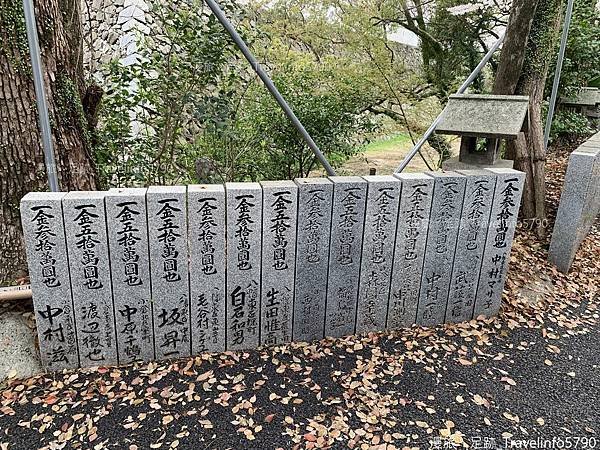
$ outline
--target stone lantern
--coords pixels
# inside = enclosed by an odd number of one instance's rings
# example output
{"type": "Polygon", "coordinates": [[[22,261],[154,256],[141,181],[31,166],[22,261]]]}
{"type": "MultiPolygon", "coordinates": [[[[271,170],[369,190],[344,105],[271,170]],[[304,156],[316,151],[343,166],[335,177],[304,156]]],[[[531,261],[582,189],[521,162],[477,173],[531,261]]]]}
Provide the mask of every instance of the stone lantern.
{"type": "Polygon", "coordinates": [[[484,167],[491,167],[512,168],[514,162],[500,158],[501,142],[516,139],[520,133],[527,131],[529,119],[528,109],[529,105],[529,97],[522,96],[457,94],[451,95],[435,133],[439,134],[456,135],[461,137],[460,152],[458,158],[452,158],[444,162],[443,166],[445,170],[472,169],[484,167]]]}

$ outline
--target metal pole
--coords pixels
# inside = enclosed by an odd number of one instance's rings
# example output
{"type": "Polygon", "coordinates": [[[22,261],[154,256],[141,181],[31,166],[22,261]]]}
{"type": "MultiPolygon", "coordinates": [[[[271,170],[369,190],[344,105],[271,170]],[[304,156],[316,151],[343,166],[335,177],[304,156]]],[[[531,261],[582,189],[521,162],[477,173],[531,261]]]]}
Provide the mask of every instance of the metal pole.
{"type": "MultiPolygon", "coordinates": [[[[493,46],[489,50],[477,66],[459,88],[456,93],[461,94],[465,92],[497,50],[504,40],[505,34],[502,34],[493,46]]],[[[395,173],[401,173],[420,149],[433,133],[439,124],[444,111],[442,111],[430,126],[423,136],[414,146],[395,171],[395,173]]]]}
{"type": "Polygon", "coordinates": [[[573,9],[574,0],[569,0],[568,2],[562,34],[559,52],[555,72],[552,91],[550,100],[548,110],[544,134],[544,149],[547,151],[552,122],[554,114],[561,74],[567,42],[573,9]]]}
{"type": "Polygon", "coordinates": [[[42,64],[40,53],[33,0],[23,0],[23,4],[29,49],[31,60],[33,77],[42,141],[42,145],[50,190],[54,192],[59,191],[59,187],[53,148],[51,129],[49,119],[47,101],[44,86],[42,64]]]}
{"type": "Polygon", "coordinates": [[[332,176],[336,175],[336,173],[311,137],[282,96],[266,72],[264,71],[243,40],[229,21],[215,0],[204,0],[217,18],[226,30],[264,84],[274,98],[300,134],[324,167],[328,175],[332,176]]]}

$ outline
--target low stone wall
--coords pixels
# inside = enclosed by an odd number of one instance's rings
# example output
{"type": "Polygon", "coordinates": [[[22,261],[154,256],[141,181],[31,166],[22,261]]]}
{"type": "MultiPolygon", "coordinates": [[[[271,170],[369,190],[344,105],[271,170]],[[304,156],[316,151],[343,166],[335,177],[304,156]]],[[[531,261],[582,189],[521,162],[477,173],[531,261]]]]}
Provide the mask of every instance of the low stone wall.
{"type": "Polygon", "coordinates": [[[468,320],[481,314],[491,316],[499,310],[525,175],[511,169],[361,177],[337,177],[268,182],[139,189],[112,189],[107,192],[31,193],[22,198],[21,208],[42,360],[48,370],[186,356],[207,351],[236,350],[303,340],[406,327],[415,323],[427,325],[468,320]]]}
{"type": "Polygon", "coordinates": [[[570,156],[556,219],[551,240],[549,252],[549,261],[557,267],[560,271],[565,273],[569,271],[578,248],[589,232],[600,211],[600,131],[573,152],[570,156]]]}

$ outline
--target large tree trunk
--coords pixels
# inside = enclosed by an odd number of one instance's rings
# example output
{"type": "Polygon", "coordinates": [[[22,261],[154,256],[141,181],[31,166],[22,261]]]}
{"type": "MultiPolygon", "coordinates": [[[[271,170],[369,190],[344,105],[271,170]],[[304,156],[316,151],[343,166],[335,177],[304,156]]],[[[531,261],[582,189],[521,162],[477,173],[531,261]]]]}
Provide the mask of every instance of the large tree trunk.
{"type": "Polygon", "coordinates": [[[561,21],[563,0],[515,0],[513,4],[505,41],[493,90],[494,94],[525,95],[530,96],[530,127],[525,135],[507,145],[507,158],[515,160],[515,168],[527,174],[522,204],[523,217],[544,219],[546,214],[545,209],[545,173],[544,169],[546,157],[543,140],[542,104],[544,99],[544,88],[561,21]]]}
{"type": "Polygon", "coordinates": [[[493,93],[500,95],[513,95],[516,91],[525,59],[528,41],[530,32],[539,0],[514,0],[513,2],[505,39],[500,57],[499,64],[494,82],[493,93]]]}
{"type": "MultiPolygon", "coordinates": [[[[29,191],[47,190],[48,186],[37,118],[37,111],[21,0],[0,0],[0,281],[0,285],[5,284],[26,273],[26,265],[19,211],[19,200],[29,191]]],[[[94,116],[93,112],[85,111],[82,102],[85,92],[82,64],[82,45],[79,0],[40,0],[36,5],[38,31],[45,73],[46,94],[48,99],[59,183],[61,190],[95,189],[97,181],[90,145],[92,135],[87,118],[94,116]]]]}

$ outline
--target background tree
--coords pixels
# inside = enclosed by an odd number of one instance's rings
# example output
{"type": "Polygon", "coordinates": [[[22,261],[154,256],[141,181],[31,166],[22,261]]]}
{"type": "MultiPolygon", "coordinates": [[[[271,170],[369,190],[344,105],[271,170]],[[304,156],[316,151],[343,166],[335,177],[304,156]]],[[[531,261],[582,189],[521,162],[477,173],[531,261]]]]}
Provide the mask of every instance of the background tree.
{"type": "MultiPolygon", "coordinates": [[[[504,0],[490,1],[474,0],[439,0],[435,1],[423,0],[385,0],[378,4],[378,14],[372,19],[377,23],[383,23],[390,31],[392,26],[399,26],[411,31],[419,37],[423,72],[434,93],[444,103],[449,95],[453,94],[465,78],[478,65],[482,53],[487,53],[489,41],[497,40],[499,27],[506,25],[509,1],[504,0]]],[[[473,84],[472,89],[481,92],[485,86],[483,73],[473,84]]]]}
{"type": "MultiPolygon", "coordinates": [[[[439,102],[422,73],[418,49],[388,39],[391,26],[376,18],[381,15],[381,4],[367,0],[322,1],[318,0],[278,0],[274,2],[260,1],[251,5],[256,14],[257,27],[265,32],[265,59],[276,71],[278,66],[289,64],[288,60],[298,54],[312,60],[314,68],[331,66],[333,76],[323,79],[323,85],[337,92],[336,79],[342,84],[341,92],[348,92],[343,86],[352,83],[363,98],[354,97],[361,103],[360,107],[382,126],[378,128],[377,133],[394,133],[406,129],[414,140],[424,124],[432,121],[439,108],[439,102]]],[[[430,165],[436,165],[433,158],[430,165]]],[[[370,138],[378,136],[371,133],[370,138]]]]}
{"type": "MultiPolygon", "coordinates": [[[[575,0],[573,7],[573,12],[562,70],[561,81],[559,88],[559,94],[569,96],[576,95],[582,86],[600,86],[600,7],[595,0],[575,0]]],[[[550,73],[554,72],[558,53],[558,49],[552,54],[552,61],[550,73]]],[[[549,77],[546,84],[546,96],[550,96],[553,78],[549,77]]]]}
{"type": "MultiPolygon", "coordinates": [[[[21,0],[0,0],[0,250],[0,284],[4,284],[23,274],[26,266],[19,212],[19,201],[28,191],[47,190],[47,179],[38,126],[34,89],[29,61],[29,55],[21,0]]],[[[95,189],[96,178],[91,151],[91,130],[89,124],[94,118],[98,95],[97,87],[86,91],[82,69],[82,50],[79,0],[40,0],[36,5],[39,38],[45,73],[45,78],[58,174],[61,189],[95,189]]]]}
{"type": "MultiPolygon", "coordinates": [[[[139,59],[128,65],[113,62],[106,84],[106,93],[101,110],[99,139],[95,151],[103,186],[163,184],[196,182],[196,175],[202,171],[204,180],[216,182],[291,178],[305,176],[318,167],[312,152],[249,66],[210,11],[200,0],[156,4],[151,11],[153,18],[152,32],[138,43],[139,59]]],[[[333,164],[338,165],[357,152],[372,128],[372,114],[368,113],[373,90],[359,62],[352,62],[347,49],[341,65],[339,55],[316,45],[308,52],[306,44],[313,41],[300,33],[292,41],[288,33],[299,23],[295,20],[280,20],[279,12],[288,16],[294,11],[274,8],[243,11],[232,2],[221,2],[223,6],[307,129],[333,164]],[[275,19],[278,26],[268,27],[262,13],[275,19]]],[[[309,28],[313,31],[318,24],[315,20],[309,28]]]]}
{"type": "Polygon", "coordinates": [[[515,168],[526,173],[526,179],[522,205],[523,216],[527,218],[545,218],[545,156],[542,109],[546,81],[559,33],[563,7],[563,0],[514,0],[506,33],[506,38],[501,55],[493,90],[495,94],[526,95],[530,97],[530,125],[528,131],[520,138],[507,144],[507,158],[515,161],[515,168]]]}

